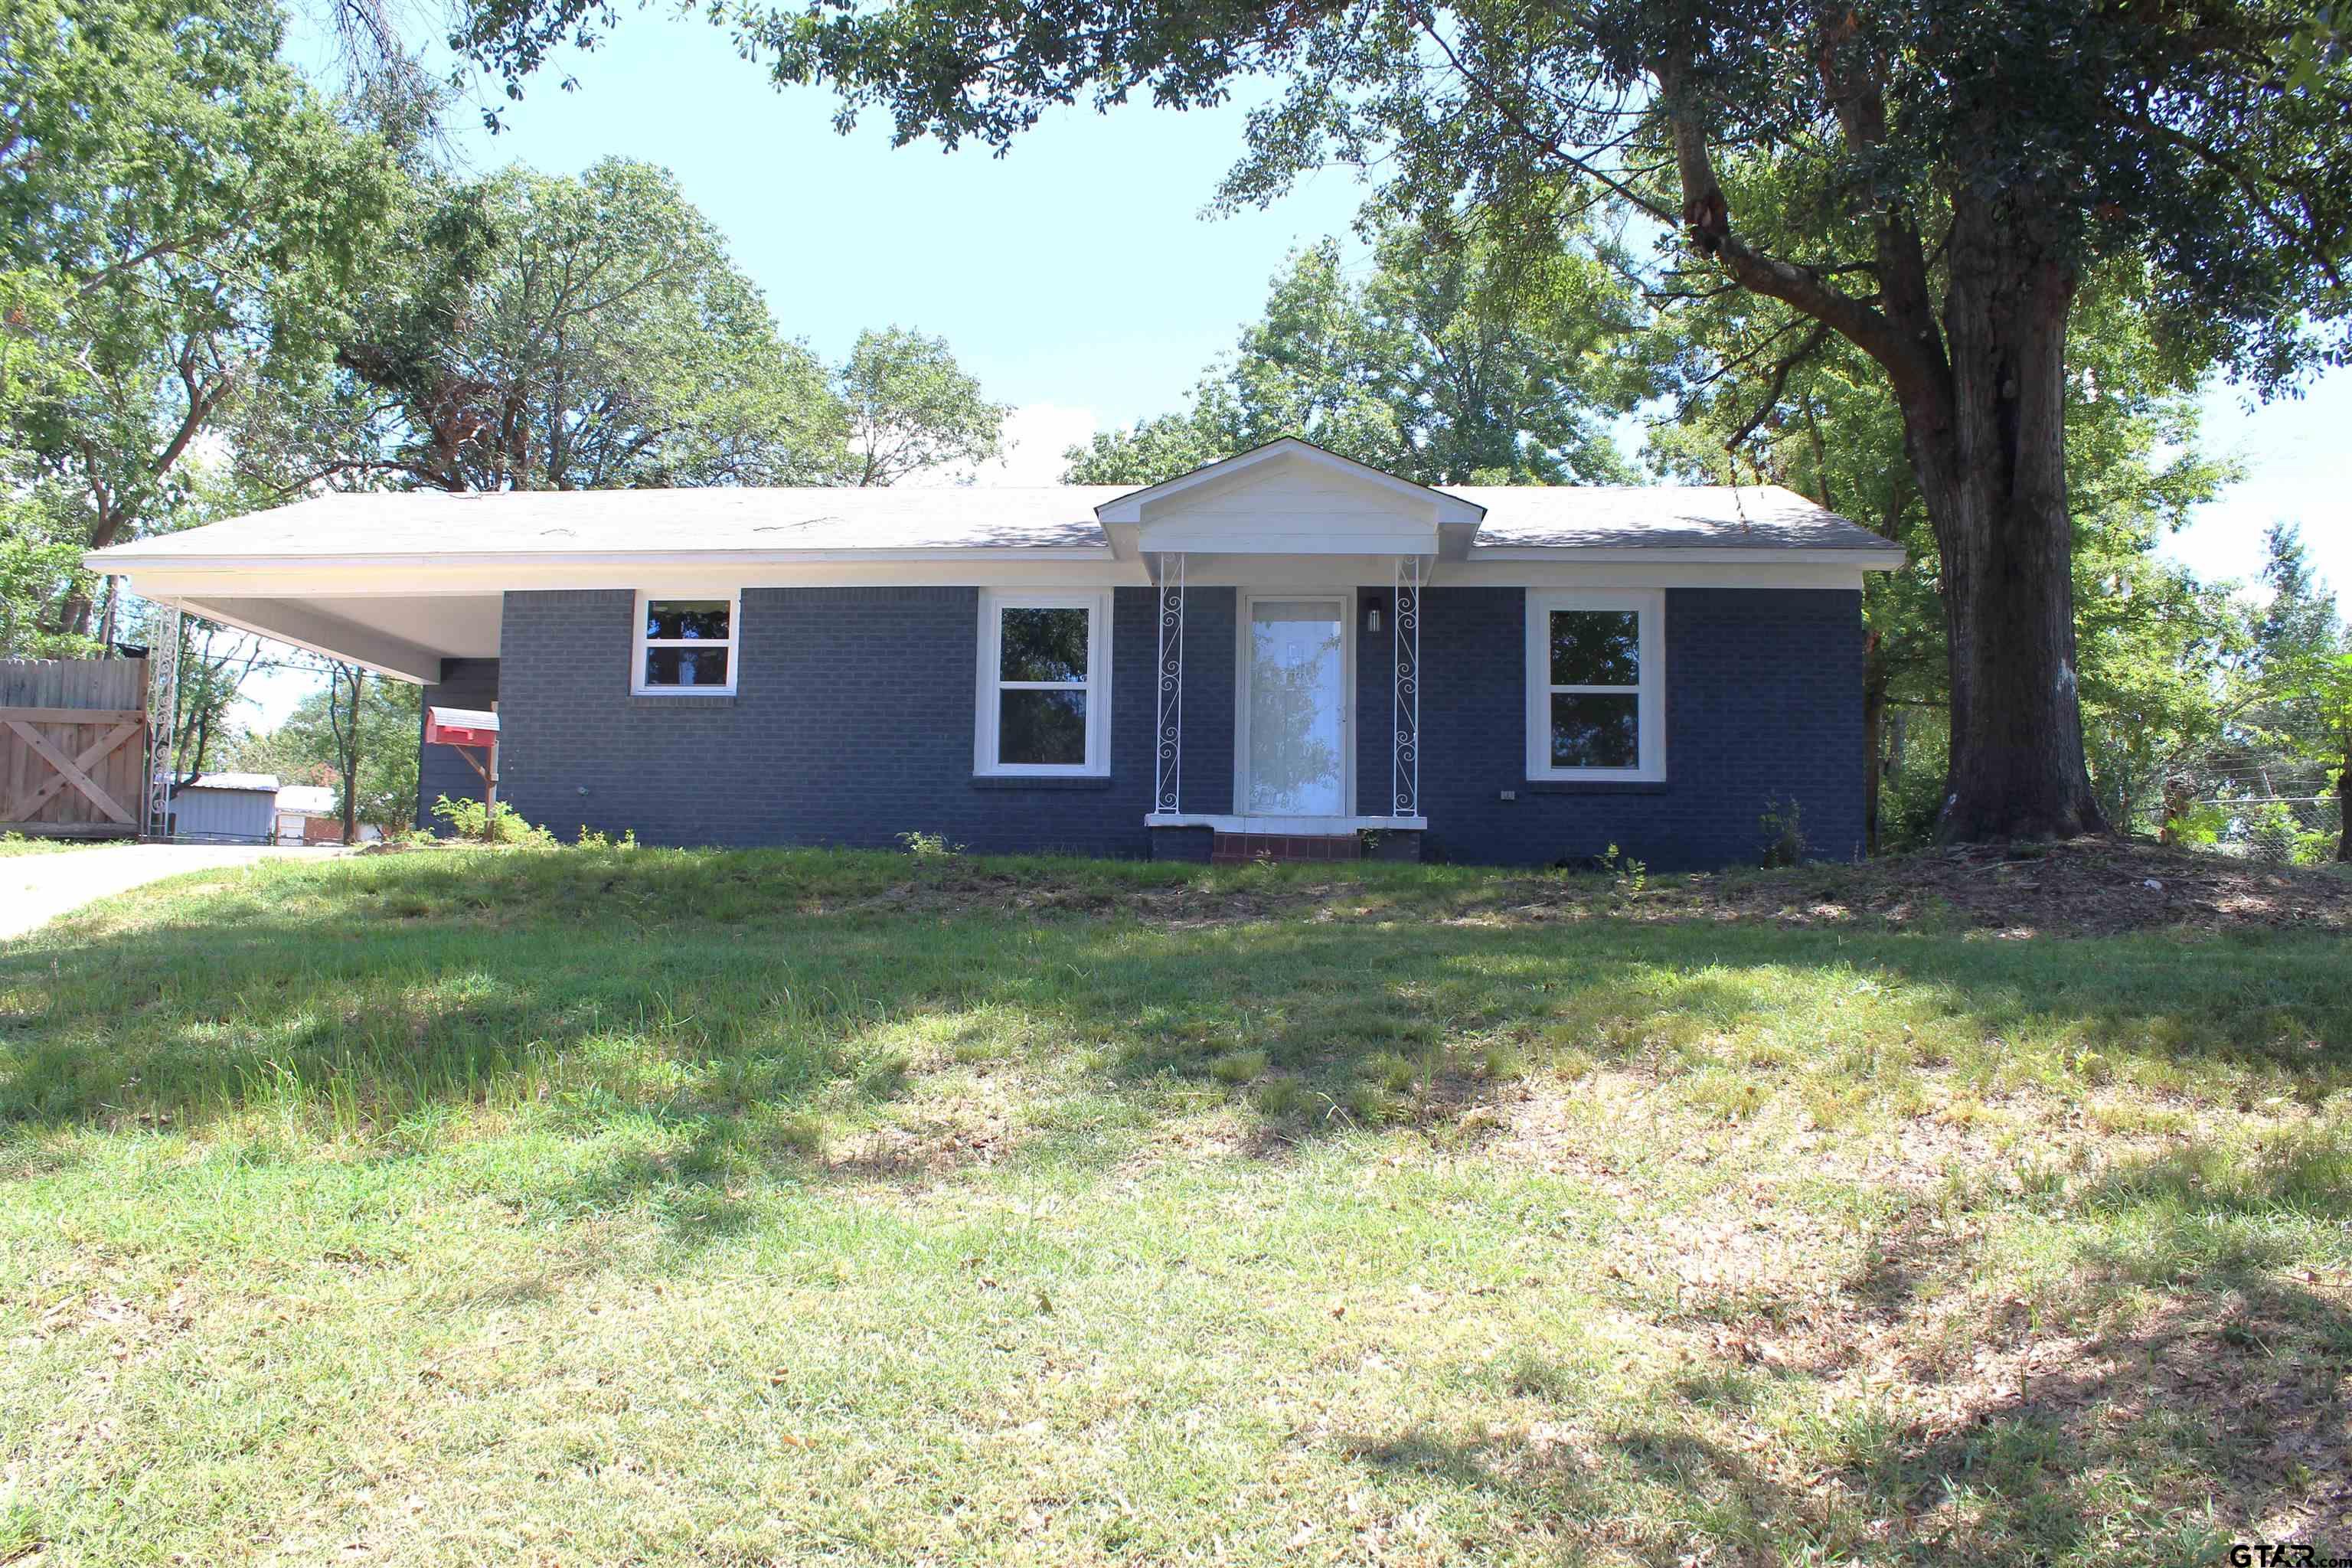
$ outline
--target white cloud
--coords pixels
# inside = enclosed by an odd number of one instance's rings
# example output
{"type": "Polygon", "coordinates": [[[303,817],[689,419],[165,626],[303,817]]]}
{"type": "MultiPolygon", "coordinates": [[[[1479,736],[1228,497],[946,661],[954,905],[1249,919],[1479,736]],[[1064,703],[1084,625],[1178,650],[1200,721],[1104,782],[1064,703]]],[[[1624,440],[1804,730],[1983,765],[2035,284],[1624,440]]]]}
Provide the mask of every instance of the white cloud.
{"type": "Polygon", "coordinates": [[[1100,421],[1092,410],[1043,402],[1017,406],[1007,417],[1003,429],[1003,453],[996,459],[974,468],[961,464],[909,478],[908,485],[935,486],[969,483],[986,489],[1059,485],[1067,448],[1089,440],[1100,421]]]}

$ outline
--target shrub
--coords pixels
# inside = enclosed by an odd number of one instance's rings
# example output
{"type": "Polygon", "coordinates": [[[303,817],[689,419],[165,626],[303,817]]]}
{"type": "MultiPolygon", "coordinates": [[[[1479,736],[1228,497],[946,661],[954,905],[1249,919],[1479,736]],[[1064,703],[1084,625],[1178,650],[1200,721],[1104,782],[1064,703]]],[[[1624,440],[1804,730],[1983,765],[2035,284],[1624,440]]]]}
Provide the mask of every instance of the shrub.
{"type": "Polygon", "coordinates": [[[1759,819],[1765,840],[1762,849],[1762,866],[1769,868],[1794,867],[1808,858],[1809,847],[1802,830],[1800,804],[1792,795],[1784,806],[1777,796],[1769,798],[1759,819]]]}
{"type": "Polygon", "coordinates": [[[909,856],[919,859],[949,858],[961,853],[965,847],[950,842],[944,835],[917,831],[908,831],[896,836],[909,856]]]}
{"type": "Polygon", "coordinates": [[[509,804],[499,801],[494,808],[469,798],[454,800],[444,794],[436,798],[432,816],[447,824],[456,836],[488,843],[539,847],[554,846],[555,838],[546,828],[528,824],[509,804]]]}
{"type": "Polygon", "coordinates": [[[1612,890],[1623,895],[1637,896],[1646,889],[1646,863],[1622,853],[1618,845],[1612,841],[1600,858],[1600,868],[1612,878],[1612,890]]]}

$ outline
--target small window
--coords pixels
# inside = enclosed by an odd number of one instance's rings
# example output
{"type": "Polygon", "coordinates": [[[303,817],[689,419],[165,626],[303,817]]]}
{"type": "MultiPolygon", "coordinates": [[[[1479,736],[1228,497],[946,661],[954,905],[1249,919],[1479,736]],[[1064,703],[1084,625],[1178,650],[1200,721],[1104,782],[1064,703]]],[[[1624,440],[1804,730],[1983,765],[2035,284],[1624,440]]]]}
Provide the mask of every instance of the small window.
{"type": "Polygon", "coordinates": [[[990,592],[982,596],[975,769],[988,774],[1107,774],[1109,595],[1056,595],[990,592]]]}
{"type": "Polygon", "coordinates": [[[1531,593],[1528,596],[1528,777],[1537,779],[1662,780],[1664,776],[1662,690],[1663,594],[1647,591],[1633,593],[1531,593]]]}
{"type": "Polygon", "coordinates": [[[739,596],[658,597],[640,593],[637,599],[637,638],[632,689],[640,694],[728,695],[735,692],[739,596]]]}

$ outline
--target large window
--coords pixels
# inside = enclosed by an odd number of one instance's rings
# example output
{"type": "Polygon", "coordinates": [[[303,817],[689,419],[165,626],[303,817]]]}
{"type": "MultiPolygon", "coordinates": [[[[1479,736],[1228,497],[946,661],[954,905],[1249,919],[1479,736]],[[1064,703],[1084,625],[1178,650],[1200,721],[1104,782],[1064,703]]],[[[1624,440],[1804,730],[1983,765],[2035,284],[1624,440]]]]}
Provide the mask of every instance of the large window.
{"type": "Polygon", "coordinates": [[[643,695],[726,695],[735,692],[737,671],[737,629],[740,623],[740,596],[668,597],[639,593],[636,605],[637,643],[634,655],[633,690],[643,695]]]}
{"type": "Polygon", "coordinates": [[[1663,717],[1663,595],[1657,591],[1612,592],[1529,593],[1528,635],[1528,774],[1532,779],[1654,781],[1666,776],[1663,717]]]}
{"type": "Polygon", "coordinates": [[[980,773],[1012,775],[1108,774],[1110,595],[993,592],[982,594],[980,630],[976,765],[980,773]]]}

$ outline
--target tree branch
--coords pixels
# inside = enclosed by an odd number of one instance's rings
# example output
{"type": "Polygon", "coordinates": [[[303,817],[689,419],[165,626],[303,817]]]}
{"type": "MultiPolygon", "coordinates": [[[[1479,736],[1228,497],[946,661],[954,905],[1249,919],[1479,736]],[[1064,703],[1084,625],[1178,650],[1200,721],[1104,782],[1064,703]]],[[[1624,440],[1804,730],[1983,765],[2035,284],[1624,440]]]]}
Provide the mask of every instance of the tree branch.
{"type": "Polygon", "coordinates": [[[1736,457],[1737,448],[1760,426],[1777,405],[1793,369],[1818,350],[1826,340],[1830,331],[1826,323],[1815,321],[1802,342],[1790,353],[1777,363],[1770,375],[1765,395],[1753,414],[1726,439],[1723,445],[1727,454],[1736,457]]]}
{"type": "Polygon", "coordinates": [[[1853,342],[1885,369],[1901,401],[1914,404],[1937,387],[1941,355],[1931,357],[1916,338],[1903,331],[1876,308],[1828,284],[1817,270],[1769,257],[1752,248],[1732,231],[1727,203],[1711,161],[1706,129],[1688,87],[1686,61],[1669,58],[1654,65],[1685,195],[1681,224],[1696,249],[1718,260],[1735,279],[1752,291],[1780,300],[1853,342]]]}

